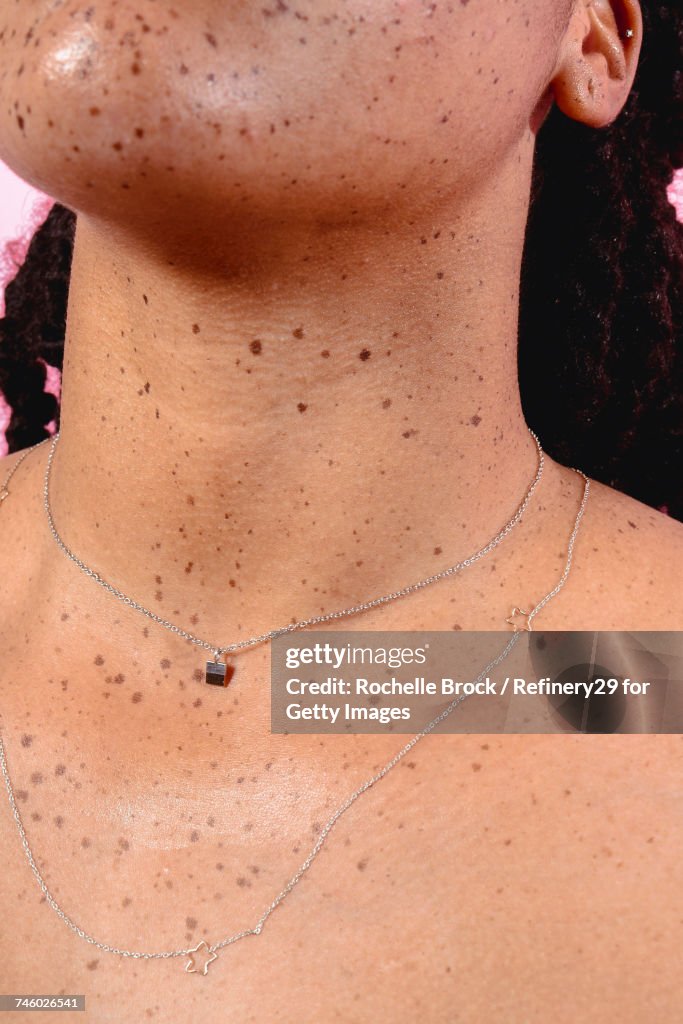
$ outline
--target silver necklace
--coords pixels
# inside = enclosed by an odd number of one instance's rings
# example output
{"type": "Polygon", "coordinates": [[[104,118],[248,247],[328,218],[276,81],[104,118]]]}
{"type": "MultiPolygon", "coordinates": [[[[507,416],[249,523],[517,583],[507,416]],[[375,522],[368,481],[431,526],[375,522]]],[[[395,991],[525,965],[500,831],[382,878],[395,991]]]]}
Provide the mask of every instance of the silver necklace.
{"type": "MultiPolygon", "coordinates": [[[[471,565],[494,549],[511,531],[520,520],[541,478],[544,465],[544,454],[537,435],[528,428],[537,448],[538,458],[537,471],[520,505],[499,533],[476,553],[458,563],[428,577],[382,596],[340,610],[298,621],[251,638],[223,646],[209,642],[170,622],[126,595],[76,556],[64,542],[56,527],[49,500],[49,484],[51,467],[59,436],[59,432],[52,438],[45,471],[43,492],[44,506],[52,535],[61,549],[83,572],[122,602],[174,633],[213,653],[213,660],[206,662],[205,682],[214,685],[227,686],[235,673],[234,659],[220,661],[221,656],[227,656],[247,648],[270,641],[280,635],[361,613],[406,596],[447,577],[454,575],[471,565]]],[[[8,476],[0,495],[0,503],[9,496],[8,483],[28,453],[46,442],[42,441],[27,450],[17,462],[8,476]]],[[[526,623],[522,628],[530,629],[531,615],[525,611],[526,623]]],[[[512,615],[523,610],[514,608],[512,615]]],[[[511,622],[515,630],[518,623],[511,622]]]]}
{"type": "MultiPolygon", "coordinates": [[[[0,734],[0,762],[12,811],[30,867],[51,907],[70,929],[90,944],[105,952],[136,959],[163,959],[187,957],[185,972],[206,975],[210,964],[217,959],[218,951],[248,936],[260,935],[266,921],[297,884],[310,867],[335,824],[354,802],[395,767],[405,755],[469,696],[465,693],[455,699],[421,731],[411,738],[401,750],[378,772],[356,789],[334,813],[322,828],[315,844],[305,861],[267,908],[254,926],[227,937],[211,945],[202,939],[195,947],[157,952],[134,951],[120,948],[101,942],[79,927],[65,912],[51,894],[35,862],[18,810],[7,766],[3,741],[0,734]]],[[[526,626],[520,627],[513,621],[513,632],[503,651],[485,667],[474,682],[482,680],[492,668],[501,663],[519,639],[523,631],[531,629],[531,619],[563,588],[571,569],[573,549],[589,493],[589,479],[579,470],[575,470],[584,480],[584,491],[568,543],[565,567],[557,584],[531,611],[522,613],[526,616],[526,626]]],[[[534,435],[540,453],[539,470],[532,488],[537,484],[543,464],[540,444],[534,435]]],[[[7,487],[11,472],[0,494],[0,506],[9,494],[7,487]]],[[[460,565],[469,564],[483,553],[483,548],[481,553],[460,565]]],[[[13,472],[28,453],[29,449],[15,465],[13,472]]]]}

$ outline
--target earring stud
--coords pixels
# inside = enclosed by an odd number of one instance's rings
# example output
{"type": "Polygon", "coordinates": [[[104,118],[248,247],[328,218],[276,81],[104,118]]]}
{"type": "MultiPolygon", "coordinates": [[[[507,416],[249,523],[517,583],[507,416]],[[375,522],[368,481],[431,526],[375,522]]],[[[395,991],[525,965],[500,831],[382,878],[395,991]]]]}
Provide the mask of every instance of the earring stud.
{"type": "Polygon", "coordinates": [[[633,29],[629,28],[627,29],[626,29],[624,34],[626,38],[632,38],[634,34],[634,33],[633,29]]]}

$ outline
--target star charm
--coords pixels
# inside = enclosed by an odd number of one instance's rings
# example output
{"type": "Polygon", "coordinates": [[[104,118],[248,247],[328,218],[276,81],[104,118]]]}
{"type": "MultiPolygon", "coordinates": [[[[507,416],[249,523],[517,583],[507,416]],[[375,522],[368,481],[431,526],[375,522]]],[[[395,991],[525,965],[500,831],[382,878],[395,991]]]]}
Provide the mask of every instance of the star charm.
{"type": "Polygon", "coordinates": [[[529,618],[531,613],[521,608],[514,606],[510,615],[505,621],[513,626],[513,631],[532,631],[532,627],[529,618]],[[518,621],[515,621],[516,616],[524,616],[524,621],[520,625],[518,621]]]}
{"type": "Polygon", "coordinates": [[[198,945],[189,951],[191,955],[186,965],[185,969],[187,973],[199,973],[205,975],[207,974],[209,965],[217,958],[217,954],[210,951],[206,942],[201,940],[198,945]],[[202,967],[202,960],[204,961],[202,967]]]}

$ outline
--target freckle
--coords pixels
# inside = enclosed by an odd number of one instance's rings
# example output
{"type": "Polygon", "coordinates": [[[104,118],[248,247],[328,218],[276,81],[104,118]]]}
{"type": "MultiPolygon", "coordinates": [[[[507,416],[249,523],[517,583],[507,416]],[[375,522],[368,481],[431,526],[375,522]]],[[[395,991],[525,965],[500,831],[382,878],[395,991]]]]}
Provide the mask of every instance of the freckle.
{"type": "Polygon", "coordinates": [[[132,694],[131,699],[132,703],[138,703],[142,701],[143,697],[142,692],[137,691],[132,694]]]}
{"type": "Polygon", "coordinates": [[[28,734],[24,734],[21,739],[21,745],[24,747],[30,747],[33,741],[33,736],[28,734]]]}
{"type": "Polygon", "coordinates": [[[112,148],[115,150],[120,151],[123,149],[123,143],[119,141],[116,142],[112,144],[112,148]]]}
{"type": "Polygon", "coordinates": [[[357,867],[359,871],[363,871],[366,867],[368,862],[368,858],[364,858],[357,863],[357,867]]]}
{"type": "Polygon", "coordinates": [[[87,837],[83,837],[81,840],[81,847],[85,848],[86,849],[90,847],[91,845],[91,840],[87,837]]]}
{"type": "Polygon", "coordinates": [[[473,771],[479,771],[481,768],[481,764],[477,763],[472,763],[471,767],[473,771]]]}
{"type": "Polygon", "coordinates": [[[56,826],[56,827],[61,828],[64,822],[64,818],[61,816],[57,816],[53,819],[56,826]]]}
{"type": "Polygon", "coordinates": [[[200,326],[196,323],[192,325],[192,332],[197,335],[200,331],[200,326]]]}
{"type": "Polygon", "coordinates": [[[246,887],[250,886],[250,882],[244,876],[239,876],[236,880],[236,884],[240,887],[246,887]]]}
{"type": "Polygon", "coordinates": [[[125,908],[132,904],[132,899],[129,897],[124,897],[122,901],[122,906],[125,908]]]}
{"type": "Polygon", "coordinates": [[[188,68],[185,64],[181,64],[179,68],[179,74],[184,75],[188,74],[189,69],[188,68]]]}
{"type": "Polygon", "coordinates": [[[216,39],[214,35],[210,33],[204,33],[205,37],[207,41],[212,47],[217,48],[217,43],[216,39]]]}
{"type": "Polygon", "coordinates": [[[480,424],[481,420],[481,418],[478,414],[474,414],[470,419],[470,423],[476,427],[480,424]]]}
{"type": "Polygon", "coordinates": [[[509,845],[511,844],[512,840],[513,839],[509,838],[504,841],[504,845],[508,846],[509,845]]]}
{"type": "Polygon", "coordinates": [[[199,833],[195,830],[193,830],[190,835],[190,841],[193,842],[197,842],[199,839],[199,833]]]}
{"type": "Polygon", "coordinates": [[[440,555],[442,552],[442,548],[438,546],[436,547],[435,547],[433,552],[435,556],[436,555],[440,555]]]}
{"type": "Polygon", "coordinates": [[[204,674],[201,669],[198,668],[193,671],[193,680],[197,682],[202,682],[204,678],[204,674]]]}
{"type": "Polygon", "coordinates": [[[24,126],[24,119],[22,116],[18,115],[16,119],[19,127],[23,132],[24,126]]]}
{"type": "Polygon", "coordinates": [[[330,351],[326,349],[322,350],[320,354],[322,358],[329,358],[330,356],[330,351]]]}
{"type": "Polygon", "coordinates": [[[262,350],[262,343],[259,339],[255,339],[250,342],[249,349],[254,354],[260,354],[262,350]]]}
{"type": "Polygon", "coordinates": [[[193,707],[197,708],[202,706],[202,702],[201,698],[197,698],[193,703],[193,707]]]}
{"type": "Polygon", "coordinates": [[[193,506],[195,505],[195,499],[193,495],[189,495],[186,497],[186,501],[188,505],[193,506]]]}
{"type": "Polygon", "coordinates": [[[69,617],[68,613],[65,612],[60,615],[61,621],[65,621],[68,620],[69,617]]]}
{"type": "Polygon", "coordinates": [[[96,106],[93,106],[89,108],[89,112],[91,116],[98,116],[101,112],[100,108],[96,106]]]}
{"type": "Polygon", "coordinates": [[[33,772],[30,777],[31,781],[34,785],[38,785],[44,781],[44,776],[39,772],[33,772]]]}
{"type": "Polygon", "coordinates": [[[392,403],[390,398],[387,398],[382,401],[382,408],[386,409],[390,407],[392,403]]]}
{"type": "Polygon", "coordinates": [[[32,820],[37,822],[42,820],[42,816],[37,812],[32,812],[31,816],[32,820]]]}
{"type": "Polygon", "coordinates": [[[93,970],[97,969],[99,961],[98,959],[90,960],[87,964],[87,968],[92,971],[93,970]]]}
{"type": "Polygon", "coordinates": [[[437,279],[443,279],[444,275],[444,272],[440,271],[436,274],[437,279]]]}
{"type": "Polygon", "coordinates": [[[365,361],[370,358],[371,352],[367,349],[363,349],[359,354],[359,358],[363,361],[365,361]]]}
{"type": "Polygon", "coordinates": [[[58,764],[55,768],[54,772],[56,776],[61,776],[65,774],[66,770],[66,766],[63,764],[58,764]]]}
{"type": "Polygon", "coordinates": [[[99,654],[95,657],[94,661],[94,665],[100,666],[104,664],[104,658],[99,654]]]}
{"type": "Polygon", "coordinates": [[[300,402],[297,404],[297,408],[300,413],[303,413],[307,408],[307,404],[305,403],[300,402]]]}
{"type": "Polygon", "coordinates": [[[298,339],[304,338],[304,331],[303,327],[299,326],[292,331],[293,336],[298,339]]]}

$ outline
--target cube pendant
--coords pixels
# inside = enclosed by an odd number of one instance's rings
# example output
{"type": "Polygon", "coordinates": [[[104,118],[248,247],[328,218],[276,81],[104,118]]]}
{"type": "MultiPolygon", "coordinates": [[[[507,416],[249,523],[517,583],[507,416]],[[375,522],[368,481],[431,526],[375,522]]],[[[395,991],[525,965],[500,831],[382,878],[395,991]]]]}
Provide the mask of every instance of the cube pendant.
{"type": "Polygon", "coordinates": [[[215,661],[207,661],[206,666],[206,683],[212,685],[227,687],[234,675],[235,669],[235,665],[219,662],[215,661]]]}

